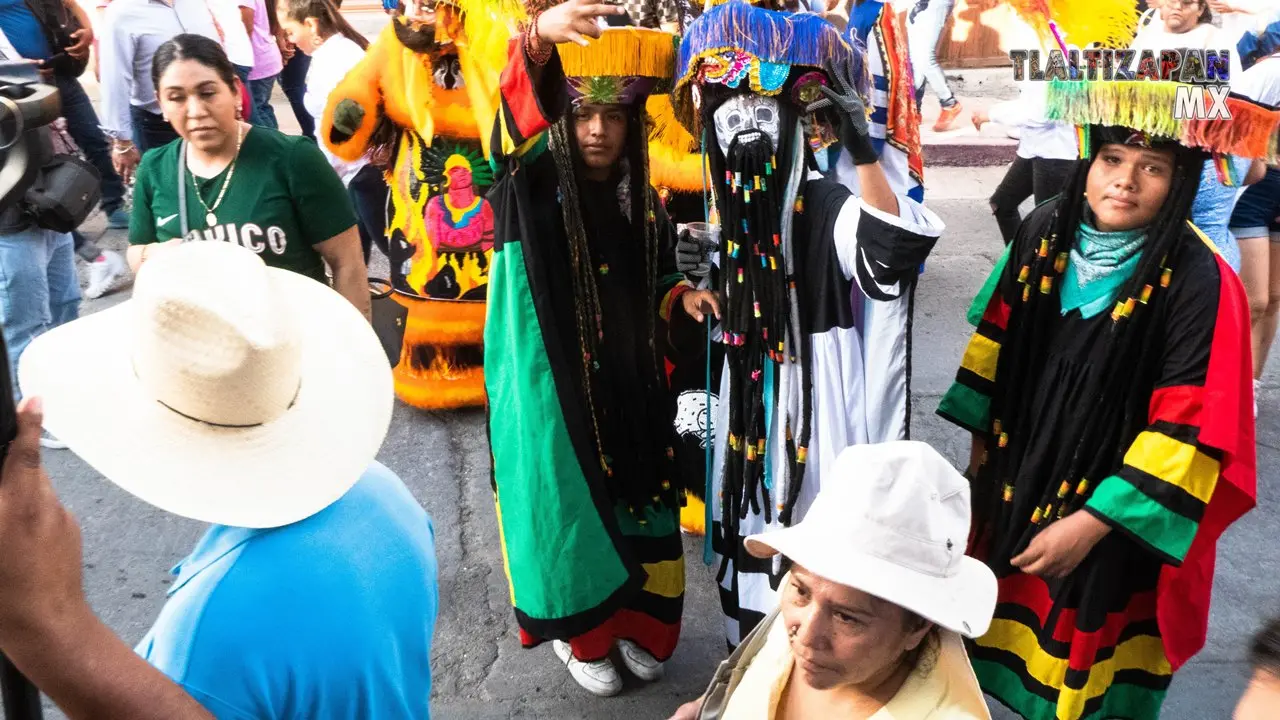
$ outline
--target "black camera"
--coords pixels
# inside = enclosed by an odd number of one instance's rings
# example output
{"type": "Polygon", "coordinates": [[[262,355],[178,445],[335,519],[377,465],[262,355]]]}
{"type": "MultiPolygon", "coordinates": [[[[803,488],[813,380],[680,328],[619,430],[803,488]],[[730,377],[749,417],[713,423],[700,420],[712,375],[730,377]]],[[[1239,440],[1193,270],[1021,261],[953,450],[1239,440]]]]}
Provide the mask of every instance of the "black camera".
{"type": "Polygon", "coordinates": [[[62,114],[56,86],[43,82],[36,63],[27,61],[14,62],[0,62],[0,232],[16,232],[32,225],[59,232],[70,232],[80,225],[98,204],[101,196],[101,178],[95,167],[76,155],[54,153],[50,125],[62,114]]]}

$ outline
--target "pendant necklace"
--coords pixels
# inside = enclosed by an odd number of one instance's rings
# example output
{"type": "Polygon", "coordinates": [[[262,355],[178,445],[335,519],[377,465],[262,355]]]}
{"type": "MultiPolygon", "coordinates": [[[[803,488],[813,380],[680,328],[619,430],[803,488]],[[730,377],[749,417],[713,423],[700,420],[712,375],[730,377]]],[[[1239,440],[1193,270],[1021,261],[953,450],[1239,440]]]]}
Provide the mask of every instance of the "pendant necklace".
{"type": "Polygon", "coordinates": [[[233,176],[244,136],[244,129],[241,125],[238,129],[237,147],[236,152],[230,165],[219,193],[212,206],[208,205],[204,200],[198,184],[193,173],[193,185],[196,191],[197,198],[206,211],[206,227],[211,228],[217,225],[218,221],[215,211],[222,202],[233,176]]]}

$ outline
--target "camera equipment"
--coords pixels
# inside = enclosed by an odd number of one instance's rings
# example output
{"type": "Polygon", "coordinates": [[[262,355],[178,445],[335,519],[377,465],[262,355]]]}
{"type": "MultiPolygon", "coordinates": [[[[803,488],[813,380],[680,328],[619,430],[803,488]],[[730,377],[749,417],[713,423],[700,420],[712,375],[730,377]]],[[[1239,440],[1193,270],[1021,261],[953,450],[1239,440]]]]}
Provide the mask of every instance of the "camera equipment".
{"type": "Polygon", "coordinates": [[[77,156],[53,153],[49,124],[58,119],[62,110],[56,87],[42,82],[35,62],[0,62],[0,164],[0,232],[16,232],[32,224],[59,232],[69,232],[82,223],[101,199],[101,179],[97,169],[77,156]]]}
{"type": "MultiPolygon", "coordinates": [[[[34,62],[0,62],[0,177],[0,224],[15,210],[20,213],[29,190],[39,181],[48,162],[54,159],[47,126],[60,116],[60,103],[55,86],[42,84],[34,62]]],[[[7,720],[40,720],[42,711],[39,692],[4,656],[0,654],[0,695],[7,720]]],[[[0,335],[0,463],[17,433],[16,411],[7,351],[0,335]]]]}

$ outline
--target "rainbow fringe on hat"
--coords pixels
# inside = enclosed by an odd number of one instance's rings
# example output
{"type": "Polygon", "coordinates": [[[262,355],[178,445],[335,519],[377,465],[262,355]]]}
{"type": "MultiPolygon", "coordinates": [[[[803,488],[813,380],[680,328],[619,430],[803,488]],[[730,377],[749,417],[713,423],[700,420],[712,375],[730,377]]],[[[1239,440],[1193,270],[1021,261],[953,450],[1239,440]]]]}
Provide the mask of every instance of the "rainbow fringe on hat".
{"type": "MultiPolygon", "coordinates": [[[[1206,89],[1181,83],[1165,81],[1066,81],[1054,80],[1049,85],[1047,119],[1069,123],[1083,127],[1095,125],[1122,126],[1216,154],[1226,154],[1273,163],[1280,159],[1280,112],[1236,96],[1229,96],[1226,101],[1231,119],[1180,119],[1174,116],[1179,88],[1189,88],[1206,94],[1205,108],[1213,107],[1206,89]]],[[[1087,153],[1089,145],[1082,136],[1081,153],[1087,153]]]]}
{"type": "Polygon", "coordinates": [[[673,100],[676,118],[697,135],[699,124],[693,98],[693,86],[712,83],[736,89],[740,88],[766,96],[775,96],[783,92],[793,67],[808,67],[821,72],[827,62],[852,61],[855,73],[866,74],[863,59],[840,35],[839,31],[820,16],[808,13],[796,14],[759,8],[741,0],[730,0],[707,11],[688,28],[679,49],[673,100]]]}

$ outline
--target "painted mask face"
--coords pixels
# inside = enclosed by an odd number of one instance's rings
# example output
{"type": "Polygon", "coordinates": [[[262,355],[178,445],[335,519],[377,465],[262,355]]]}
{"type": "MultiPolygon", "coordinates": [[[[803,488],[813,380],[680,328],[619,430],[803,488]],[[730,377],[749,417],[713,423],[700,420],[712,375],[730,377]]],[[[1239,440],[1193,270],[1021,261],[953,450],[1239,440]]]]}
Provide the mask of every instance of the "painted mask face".
{"type": "Polygon", "coordinates": [[[713,115],[718,143],[722,152],[727,157],[732,143],[736,138],[741,142],[748,142],[762,135],[768,138],[772,148],[777,151],[780,137],[780,121],[778,103],[776,99],[752,94],[740,94],[732,97],[715,110],[713,115]]]}

